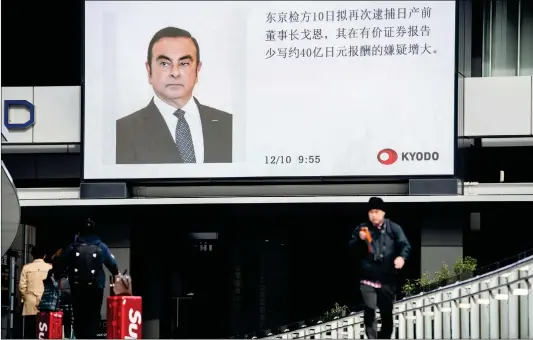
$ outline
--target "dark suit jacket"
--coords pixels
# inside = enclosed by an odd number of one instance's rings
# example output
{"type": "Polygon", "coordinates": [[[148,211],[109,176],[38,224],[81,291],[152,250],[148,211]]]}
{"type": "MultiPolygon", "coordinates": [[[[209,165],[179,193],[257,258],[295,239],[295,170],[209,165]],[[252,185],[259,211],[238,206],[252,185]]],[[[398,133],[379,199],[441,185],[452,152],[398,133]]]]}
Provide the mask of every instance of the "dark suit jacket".
{"type": "MultiPolygon", "coordinates": [[[[146,107],[116,121],[116,164],[151,164],[174,163],[184,163],[173,138],[163,117],[152,100],[146,107]]],[[[203,132],[204,144],[204,163],[232,163],[232,115],[227,113],[201,104],[195,99],[200,114],[203,132]]]]}

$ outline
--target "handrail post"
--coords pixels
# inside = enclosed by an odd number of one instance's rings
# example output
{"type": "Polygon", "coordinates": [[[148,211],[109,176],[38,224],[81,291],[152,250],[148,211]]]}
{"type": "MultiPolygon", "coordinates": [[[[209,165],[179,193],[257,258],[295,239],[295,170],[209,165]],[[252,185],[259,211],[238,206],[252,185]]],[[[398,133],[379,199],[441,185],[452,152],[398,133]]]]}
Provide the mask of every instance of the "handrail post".
{"type": "Polygon", "coordinates": [[[470,338],[470,334],[471,330],[470,323],[471,310],[473,307],[473,302],[471,298],[471,286],[461,288],[459,292],[460,296],[466,296],[458,299],[459,303],[460,323],[461,327],[460,333],[462,338],[466,339],[470,338]]]}
{"type": "Polygon", "coordinates": [[[437,339],[443,339],[443,314],[440,308],[439,309],[439,304],[442,300],[442,293],[436,293],[434,297],[434,301],[437,305],[433,308],[434,312],[434,338],[437,339]]]}
{"type": "Polygon", "coordinates": [[[510,291],[505,284],[509,282],[509,273],[504,274],[500,275],[499,284],[505,286],[500,286],[499,291],[502,297],[506,297],[507,298],[500,301],[500,338],[504,339],[505,338],[509,339],[509,313],[510,291]]]}
{"type": "MultiPolygon", "coordinates": [[[[500,339],[500,301],[491,298],[490,305],[490,311],[489,309],[490,317],[490,339],[500,339]]],[[[498,289],[499,281],[499,277],[494,277],[490,279],[490,284],[489,288],[498,289]]]]}
{"type": "MultiPolygon", "coordinates": [[[[469,338],[474,339],[481,339],[480,324],[480,312],[481,306],[474,300],[478,297],[476,296],[469,301],[472,305],[470,309],[470,334],[469,338]]],[[[480,284],[481,283],[477,282],[472,284],[471,289],[471,293],[477,293],[480,288],[480,284]]]]}
{"type": "MultiPolygon", "coordinates": [[[[508,335],[509,339],[519,339],[519,305],[518,296],[514,295],[513,292],[514,289],[519,288],[517,282],[508,288],[509,294],[508,313],[508,317],[506,321],[504,318],[504,322],[507,321],[508,323],[508,335]]],[[[518,280],[519,276],[519,270],[512,272],[508,279],[508,280],[512,282],[518,280]]]]}
{"type": "Polygon", "coordinates": [[[433,303],[433,300],[431,296],[428,296],[423,299],[423,304],[425,307],[423,308],[424,320],[424,339],[433,339],[433,320],[435,315],[433,303]]]}
{"type": "MultiPolygon", "coordinates": [[[[528,295],[520,296],[519,299],[520,310],[519,311],[520,326],[520,330],[519,339],[525,339],[533,337],[533,317],[533,313],[530,313],[529,304],[533,307],[533,292],[531,289],[528,295]],[[529,325],[530,319],[532,324],[530,327],[529,325]]],[[[520,278],[527,277],[532,271],[526,266],[519,270],[520,278]]],[[[520,283],[520,288],[524,288],[529,289],[527,280],[525,283],[520,283]]]]}
{"type": "Polygon", "coordinates": [[[406,308],[406,304],[405,303],[401,303],[396,307],[396,311],[398,312],[398,339],[405,339],[406,337],[406,321],[404,313],[406,308]]]}
{"type": "Polygon", "coordinates": [[[423,297],[416,301],[416,306],[412,306],[417,308],[415,312],[416,317],[415,321],[416,337],[418,339],[423,339],[424,337],[424,318],[422,314],[422,312],[424,304],[424,297],[422,296],[423,297]]]}
{"type": "Polygon", "coordinates": [[[451,323],[452,339],[459,339],[461,334],[460,331],[460,310],[458,305],[458,301],[460,296],[460,288],[454,288],[451,294],[451,298],[455,301],[451,303],[451,323]]]}
{"type": "MultiPolygon", "coordinates": [[[[443,335],[442,339],[452,339],[452,335],[451,330],[452,326],[451,322],[451,318],[452,302],[443,302],[442,305],[442,315],[443,335]]],[[[444,300],[449,300],[451,296],[451,292],[441,294],[441,298],[444,300]]]]}
{"type": "Polygon", "coordinates": [[[407,339],[414,339],[415,337],[415,328],[414,321],[415,317],[413,311],[408,311],[411,309],[413,302],[411,301],[406,304],[406,308],[405,317],[406,321],[407,339]]]}
{"type": "MultiPolygon", "coordinates": [[[[529,328],[529,337],[530,339],[533,335],[533,290],[530,289],[529,292],[528,300],[528,304],[529,328]]],[[[531,277],[528,281],[530,286],[533,285],[533,280],[531,277]]],[[[531,274],[531,266],[530,268],[530,276],[531,274]]]]}
{"type": "MultiPolygon", "coordinates": [[[[480,332],[481,334],[480,339],[489,339],[491,326],[490,325],[490,308],[489,303],[480,305],[480,315],[481,321],[480,319],[481,328],[480,332]]],[[[485,290],[490,287],[490,280],[482,280],[480,283],[480,289],[485,290]]],[[[485,301],[490,301],[490,294],[489,290],[484,292],[479,295],[485,301]]]]}

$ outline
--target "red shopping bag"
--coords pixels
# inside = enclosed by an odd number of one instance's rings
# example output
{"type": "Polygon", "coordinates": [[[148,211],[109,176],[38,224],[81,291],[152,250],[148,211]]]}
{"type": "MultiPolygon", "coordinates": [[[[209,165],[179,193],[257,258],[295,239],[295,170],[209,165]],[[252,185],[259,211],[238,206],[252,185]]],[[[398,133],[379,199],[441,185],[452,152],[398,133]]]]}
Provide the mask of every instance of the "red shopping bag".
{"type": "Polygon", "coordinates": [[[41,312],[37,314],[36,321],[36,333],[38,339],[63,339],[63,311],[53,311],[51,312],[41,312]]]}
{"type": "Polygon", "coordinates": [[[110,296],[107,300],[107,339],[142,339],[142,298],[137,296],[126,296],[110,296]]]}

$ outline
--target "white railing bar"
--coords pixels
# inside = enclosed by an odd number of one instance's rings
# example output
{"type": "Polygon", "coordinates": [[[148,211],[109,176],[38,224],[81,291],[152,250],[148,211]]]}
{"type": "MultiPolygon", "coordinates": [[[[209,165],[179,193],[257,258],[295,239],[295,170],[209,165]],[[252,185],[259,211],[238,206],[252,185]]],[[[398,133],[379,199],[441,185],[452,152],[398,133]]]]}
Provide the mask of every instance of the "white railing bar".
{"type": "MultiPolygon", "coordinates": [[[[453,302],[459,299],[463,299],[470,298],[474,296],[479,295],[486,292],[492,292],[492,291],[500,288],[509,286],[523,282],[528,282],[528,280],[533,279],[533,275],[528,275],[530,276],[525,277],[512,281],[499,284],[492,287],[481,290],[477,292],[470,293],[468,294],[462,295],[458,298],[449,298],[448,300],[444,300],[439,302],[432,302],[418,308],[407,309],[402,312],[393,313],[393,315],[397,315],[406,312],[411,312],[430,307],[437,306],[444,303],[453,302]]],[[[420,294],[418,298],[419,299],[423,298],[420,294]]],[[[431,299],[431,297],[424,297],[426,299],[431,299]]],[[[353,315],[356,315],[363,312],[359,312],[353,315]]],[[[403,302],[404,304],[404,300],[399,300],[403,302]]],[[[458,289],[464,289],[463,287],[458,289]]]]}

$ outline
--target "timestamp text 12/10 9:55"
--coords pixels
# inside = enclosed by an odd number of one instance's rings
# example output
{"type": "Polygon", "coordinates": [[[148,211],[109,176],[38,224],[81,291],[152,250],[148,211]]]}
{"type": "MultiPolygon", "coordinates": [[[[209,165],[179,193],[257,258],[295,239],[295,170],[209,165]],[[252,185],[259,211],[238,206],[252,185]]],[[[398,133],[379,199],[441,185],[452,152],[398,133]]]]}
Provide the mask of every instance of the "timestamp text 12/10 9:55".
{"type": "Polygon", "coordinates": [[[277,156],[264,156],[265,164],[272,165],[293,164],[291,163],[306,164],[319,164],[321,161],[321,156],[318,155],[306,156],[301,155],[297,156],[287,156],[279,155],[277,156]]]}

